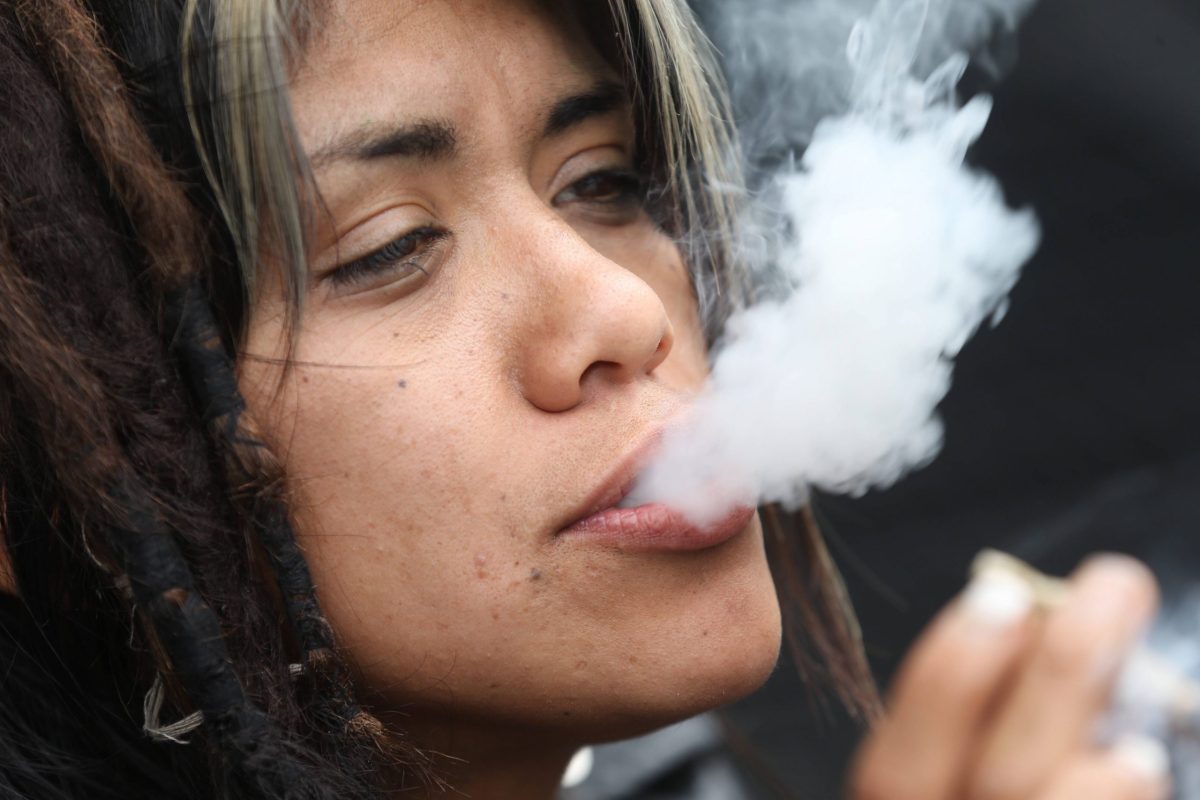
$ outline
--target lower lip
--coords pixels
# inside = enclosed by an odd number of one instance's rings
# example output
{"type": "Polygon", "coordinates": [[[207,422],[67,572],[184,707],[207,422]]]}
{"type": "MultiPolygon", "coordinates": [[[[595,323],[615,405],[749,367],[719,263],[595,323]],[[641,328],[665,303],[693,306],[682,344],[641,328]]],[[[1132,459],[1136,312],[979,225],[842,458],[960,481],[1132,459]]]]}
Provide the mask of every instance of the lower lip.
{"type": "Polygon", "coordinates": [[[715,547],[735,537],[745,529],[755,514],[755,509],[743,507],[734,510],[709,525],[698,527],[689,522],[683,514],[667,506],[655,503],[631,508],[609,508],[581,520],[562,531],[560,535],[608,545],[624,551],[639,552],[681,552],[702,550],[715,547]]]}

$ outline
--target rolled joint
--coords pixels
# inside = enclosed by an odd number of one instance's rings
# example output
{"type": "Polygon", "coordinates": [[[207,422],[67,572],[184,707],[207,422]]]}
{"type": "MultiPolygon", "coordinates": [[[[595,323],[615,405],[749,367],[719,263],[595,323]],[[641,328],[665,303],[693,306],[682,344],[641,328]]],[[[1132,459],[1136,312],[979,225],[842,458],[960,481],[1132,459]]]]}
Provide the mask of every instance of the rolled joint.
{"type": "Polygon", "coordinates": [[[971,577],[977,577],[981,575],[1001,573],[1018,579],[1030,589],[1036,608],[1042,611],[1049,611],[1063,604],[1067,590],[1067,582],[1063,579],[1044,574],[1025,562],[1013,556],[994,549],[986,549],[979,552],[973,560],[970,570],[971,577]]]}

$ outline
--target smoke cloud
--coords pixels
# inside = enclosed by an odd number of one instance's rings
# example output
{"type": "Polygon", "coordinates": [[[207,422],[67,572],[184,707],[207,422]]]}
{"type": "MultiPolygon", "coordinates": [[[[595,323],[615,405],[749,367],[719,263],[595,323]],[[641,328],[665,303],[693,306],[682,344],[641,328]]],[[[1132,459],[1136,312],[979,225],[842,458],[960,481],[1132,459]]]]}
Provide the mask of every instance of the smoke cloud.
{"type": "MultiPolygon", "coordinates": [[[[753,177],[761,175],[760,167],[772,167],[809,142],[818,120],[849,111],[855,69],[844,53],[852,28],[874,10],[878,0],[693,0],[706,28],[722,55],[735,109],[743,137],[744,155],[753,177]]],[[[931,0],[913,57],[911,74],[924,78],[954,53],[969,53],[974,67],[993,80],[1009,71],[1016,57],[1016,26],[1037,0],[931,0]]]]}
{"type": "MultiPolygon", "coordinates": [[[[808,88],[806,106],[772,111],[756,131],[752,115],[747,159],[755,170],[772,159],[763,153],[809,139],[801,160],[760,181],[758,202],[743,224],[768,246],[747,253],[747,267],[770,284],[769,298],[732,317],[714,354],[712,377],[684,419],[667,433],[658,456],[642,475],[627,504],[662,502],[681,510],[697,523],[710,522],[735,505],[768,502],[803,504],[810,486],[848,494],[890,485],[908,471],[933,459],[942,444],[942,429],[934,411],[950,386],[953,357],[983,322],[998,321],[1020,269],[1036,248],[1040,232],[1032,212],[1010,210],[995,179],[964,166],[965,153],[987,124],[991,99],[979,95],[960,107],[955,90],[968,62],[948,34],[975,38],[1029,6],[1026,0],[951,3],[928,0],[882,0],[855,22],[848,15],[856,2],[802,2],[774,21],[741,14],[742,3],[721,4],[728,22],[718,40],[733,33],[777,50],[771,61],[808,88]],[[836,107],[841,112],[824,118],[805,134],[804,120],[836,107]],[[828,56],[830,35],[840,30],[840,57],[828,56]],[[780,132],[784,119],[798,126],[790,133],[780,132]]],[[[731,80],[735,93],[763,77],[759,66],[739,74],[737,59],[753,57],[734,52],[731,80]]]]}

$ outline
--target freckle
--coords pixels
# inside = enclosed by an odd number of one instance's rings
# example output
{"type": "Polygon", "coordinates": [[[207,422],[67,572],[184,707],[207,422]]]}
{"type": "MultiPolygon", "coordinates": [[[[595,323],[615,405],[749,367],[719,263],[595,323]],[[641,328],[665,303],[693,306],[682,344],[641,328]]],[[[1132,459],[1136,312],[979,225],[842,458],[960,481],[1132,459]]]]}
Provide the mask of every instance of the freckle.
{"type": "Polygon", "coordinates": [[[347,471],[343,473],[343,477],[348,480],[351,476],[351,472],[347,471]]]}
{"type": "Polygon", "coordinates": [[[404,379],[399,379],[397,382],[397,386],[402,389],[407,388],[407,381],[404,379]]]}
{"type": "Polygon", "coordinates": [[[499,498],[500,502],[502,502],[506,501],[506,493],[501,493],[499,498]]]}
{"type": "Polygon", "coordinates": [[[583,669],[587,667],[588,662],[585,660],[578,660],[575,664],[575,669],[583,669]]]}
{"type": "Polygon", "coordinates": [[[509,300],[510,299],[510,295],[506,292],[502,292],[501,295],[501,299],[505,301],[509,300]]]}
{"type": "Polygon", "coordinates": [[[496,682],[492,682],[494,683],[489,684],[489,689],[495,689],[500,688],[501,684],[496,682]]]}
{"type": "Polygon", "coordinates": [[[536,568],[532,568],[530,574],[530,580],[535,581],[539,580],[543,576],[540,570],[536,568]]]}
{"type": "Polygon", "coordinates": [[[399,332],[394,332],[393,334],[393,338],[399,338],[400,334],[399,332]]]}
{"type": "Polygon", "coordinates": [[[494,621],[499,620],[500,615],[498,611],[494,610],[491,613],[492,618],[494,621]]]}
{"type": "Polygon", "coordinates": [[[301,377],[301,381],[306,384],[309,383],[310,378],[306,375],[301,377]]]}
{"type": "Polygon", "coordinates": [[[634,655],[630,654],[628,658],[629,663],[633,664],[637,664],[638,662],[638,658],[634,655]]]}
{"type": "Polygon", "coordinates": [[[562,711],[562,716],[566,717],[570,717],[573,713],[570,711],[562,711]]]}
{"type": "Polygon", "coordinates": [[[707,630],[703,630],[702,633],[702,637],[706,637],[709,635],[709,631],[707,630]]]}

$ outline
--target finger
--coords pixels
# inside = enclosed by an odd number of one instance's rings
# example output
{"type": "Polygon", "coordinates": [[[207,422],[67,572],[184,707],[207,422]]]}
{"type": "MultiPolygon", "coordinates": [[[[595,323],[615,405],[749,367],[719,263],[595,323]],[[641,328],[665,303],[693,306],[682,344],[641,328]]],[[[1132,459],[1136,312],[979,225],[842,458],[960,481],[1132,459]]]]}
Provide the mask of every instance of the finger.
{"type": "Polygon", "coordinates": [[[1139,800],[1166,800],[1170,793],[1169,762],[1165,748],[1157,741],[1144,737],[1132,737],[1116,744],[1110,751],[1101,753],[1091,752],[1075,760],[1052,780],[1046,791],[1038,796],[1038,800],[1139,800]]]}
{"type": "Polygon", "coordinates": [[[1150,572],[1138,562],[1122,556],[1103,556],[1091,558],[1074,575],[1063,605],[1048,617],[1007,700],[999,712],[981,748],[971,783],[972,797],[981,800],[1028,800],[1043,786],[1059,764],[1076,752],[1087,750],[1098,714],[1107,706],[1115,676],[1127,652],[1157,605],[1157,590],[1150,572]]]}
{"type": "Polygon", "coordinates": [[[860,752],[853,778],[853,797],[863,800],[882,798],[889,800],[946,800],[957,797],[968,758],[976,742],[976,733],[993,699],[1001,692],[1032,636],[1029,614],[1034,600],[1029,585],[1007,573],[984,573],[975,579],[961,597],[937,617],[912,650],[894,684],[888,717],[881,722],[860,752]]]}

